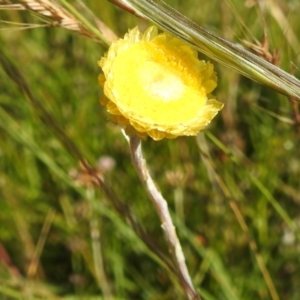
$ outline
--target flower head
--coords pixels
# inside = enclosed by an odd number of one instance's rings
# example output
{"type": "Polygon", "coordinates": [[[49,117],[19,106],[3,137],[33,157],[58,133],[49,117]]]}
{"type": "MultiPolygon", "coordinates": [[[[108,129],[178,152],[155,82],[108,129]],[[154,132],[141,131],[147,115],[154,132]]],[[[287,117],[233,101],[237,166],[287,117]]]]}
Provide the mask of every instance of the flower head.
{"type": "Polygon", "coordinates": [[[99,83],[104,86],[104,93],[107,98],[102,103],[113,116],[116,122],[126,126],[127,132],[134,132],[140,136],[148,135],[157,140],[185,135],[195,135],[208,124],[224,105],[219,102],[210,94],[217,85],[217,78],[212,64],[198,59],[196,51],[184,42],[167,33],[158,34],[157,27],[151,26],[142,35],[137,27],[131,30],[125,35],[124,39],[120,39],[112,44],[107,53],[99,62],[104,74],[99,76],[99,83]]]}

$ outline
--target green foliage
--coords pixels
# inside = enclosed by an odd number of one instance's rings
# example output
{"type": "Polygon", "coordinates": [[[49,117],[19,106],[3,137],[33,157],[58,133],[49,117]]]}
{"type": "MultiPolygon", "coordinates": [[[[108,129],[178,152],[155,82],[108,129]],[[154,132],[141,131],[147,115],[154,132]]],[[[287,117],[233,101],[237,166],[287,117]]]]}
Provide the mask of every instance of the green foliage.
{"type": "MultiPolygon", "coordinates": [[[[242,77],[227,68],[217,65],[219,84],[216,95],[219,100],[225,102],[225,108],[204,133],[195,138],[181,138],[156,142],[149,139],[143,142],[143,148],[154,179],[168,202],[176,224],[193,282],[203,299],[277,299],[269,293],[268,273],[280,298],[296,300],[300,297],[299,241],[300,165],[299,123],[298,104],[271,90],[242,77]]],[[[60,141],[59,137],[42,122],[35,107],[9,78],[4,70],[0,68],[0,299],[181,299],[183,295],[173,276],[154,252],[150,251],[122,215],[118,213],[100,191],[78,186],[75,176],[79,164],[60,141]]],[[[99,43],[63,29],[54,27],[12,31],[8,24],[0,24],[5,30],[0,33],[1,48],[26,79],[31,91],[88,160],[96,166],[100,159],[111,159],[116,166],[105,174],[105,179],[122,201],[127,204],[137,220],[164,254],[168,253],[158,218],[141,185],[131,163],[128,146],[118,127],[112,123],[98,100],[102,93],[97,81],[100,70],[96,63],[106,51],[99,43]]],[[[245,6],[243,1],[167,1],[193,20],[223,37],[236,42],[261,40],[265,27],[271,47],[280,51],[280,66],[285,70],[294,72],[298,63],[295,47],[300,40],[289,39],[289,33],[300,32],[294,1],[273,1],[268,10],[245,6]],[[276,7],[288,20],[287,26],[272,12],[276,7]]],[[[143,28],[147,26],[147,22],[136,18],[105,1],[88,1],[92,12],[120,36],[137,24],[143,28]]],[[[0,12],[0,19],[27,23],[42,22],[25,12],[0,12]]]]}

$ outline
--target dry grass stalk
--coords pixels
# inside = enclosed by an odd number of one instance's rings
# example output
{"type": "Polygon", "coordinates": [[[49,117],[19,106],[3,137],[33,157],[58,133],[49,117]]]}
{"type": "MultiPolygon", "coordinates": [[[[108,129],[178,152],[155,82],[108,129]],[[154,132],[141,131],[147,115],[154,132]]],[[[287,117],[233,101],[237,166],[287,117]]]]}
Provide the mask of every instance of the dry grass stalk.
{"type": "Polygon", "coordinates": [[[93,39],[97,39],[94,33],[90,30],[80,21],[71,13],[56,2],[47,0],[19,0],[15,1],[11,0],[0,0],[0,10],[27,10],[48,18],[49,18],[53,21],[52,26],[58,26],[78,33],[93,39]]]}

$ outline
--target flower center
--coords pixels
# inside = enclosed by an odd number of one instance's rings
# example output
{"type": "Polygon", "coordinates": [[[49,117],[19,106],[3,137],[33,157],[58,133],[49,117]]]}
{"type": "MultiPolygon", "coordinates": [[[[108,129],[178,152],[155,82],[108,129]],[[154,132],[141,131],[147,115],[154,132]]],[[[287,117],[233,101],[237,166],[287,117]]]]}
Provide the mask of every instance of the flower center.
{"type": "Polygon", "coordinates": [[[181,97],[185,90],[185,86],[180,77],[177,76],[162,66],[154,62],[148,61],[150,62],[145,62],[137,72],[142,83],[144,91],[155,98],[159,98],[163,101],[169,101],[177,99],[181,97]]]}

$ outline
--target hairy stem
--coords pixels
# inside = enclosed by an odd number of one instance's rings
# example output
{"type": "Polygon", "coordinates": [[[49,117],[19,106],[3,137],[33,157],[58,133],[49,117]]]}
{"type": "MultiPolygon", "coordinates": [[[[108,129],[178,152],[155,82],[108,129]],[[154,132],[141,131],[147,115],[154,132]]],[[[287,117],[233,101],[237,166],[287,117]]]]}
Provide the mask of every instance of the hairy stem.
{"type": "Polygon", "coordinates": [[[144,185],[146,189],[148,195],[150,199],[154,205],[157,212],[159,216],[166,239],[168,244],[169,250],[176,266],[181,283],[186,294],[189,300],[196,299],[200,300],[200,298],[197,294],[193,286],[185,261],[185,259],[180,242],[177,236],[176,232],[168,207],[167,201],[163,197],[160,192],[157,188],[147,169],[146,163],[143,157],[141,146],[141,139],[135,136],[130,138],[129,142],[132,160],[135,168],[138,174],[140,179],[144,185]]]}

